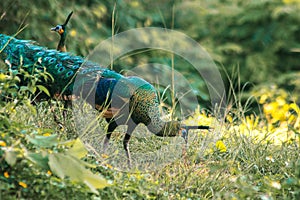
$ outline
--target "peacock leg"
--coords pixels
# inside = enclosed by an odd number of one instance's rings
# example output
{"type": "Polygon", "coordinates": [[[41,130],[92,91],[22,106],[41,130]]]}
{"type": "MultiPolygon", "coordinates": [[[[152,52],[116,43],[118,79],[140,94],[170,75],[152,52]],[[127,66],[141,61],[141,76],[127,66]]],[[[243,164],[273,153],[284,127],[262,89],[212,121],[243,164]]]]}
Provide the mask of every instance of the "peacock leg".
{"type": "Polygon", "coordinates": [[[134,130],[136,126],[135,124],[131,124],[129,125],[128,126],[127,133],[125,135],[123,142],[123,146],[125,150],[127,158],[128,166],[130,169],[131,165],[131,157],[129,147],[129,141],[131,137],[131,135],[134,130]]]}
{"type": "Polygon", "coordinates": [[[126,153],[128,166],[130,169],[131,165],[131,158],[129,148],[129,142],[131,135],[127,133],[126,133],[123,141],[123,145],[126,153]]]}
{"type": "MultiPolygon", "coordinates": [[[[54,122],[58,125],[60,129],[63,129],[63,125],[60,121],[59,118],[55,112],[55,107],[52,105],[51,100],[51,99],[48,100],[50,107],[50,109],[53,115],[54,122]]],[[[57,101],[56,104],[57,106],[57,101]]]]}
{"type": "Polygon", "coordinates": [[[68,111],[67,110],[69,107],[70,104],[71,106],[70,101],[64,101],[63,114],[64,123],[66,123],[67,119],[67,115],[68,111]]]}
{"type": "Polygon", "coordinates": [[[104,152],[106,152],[107,148],[108,148],[109,142],[111,135],[118,125],[117,124],[113,119],[106,118],[106,121],[109,123],[106,136],[105,137],[103,147],[104,152]]]}

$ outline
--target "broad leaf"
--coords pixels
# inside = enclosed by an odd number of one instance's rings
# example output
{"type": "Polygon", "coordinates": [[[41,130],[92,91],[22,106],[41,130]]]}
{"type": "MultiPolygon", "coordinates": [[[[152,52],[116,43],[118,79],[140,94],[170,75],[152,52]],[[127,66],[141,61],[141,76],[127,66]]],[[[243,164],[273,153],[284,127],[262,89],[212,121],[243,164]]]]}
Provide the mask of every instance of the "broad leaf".
{"type": "Polygon", "coordinates": [[[84,175],[84,182],[92,189],[91,187],[98,188],[96,189],[101,189],[110,185],[108,183],[107,180],[100,176],[92,173],[89,171],[87,171],[84,175]]]}
{"type": "Polygon", "coordinates": [[[96,189],[104,188],[104,187],[108,186],[108,184],[106,180],[98,175],[96,175],[92,173],[87,169],[86,169],[81,160],[77,158],[67,154],[59,153],[56,153],[49,155],[49,165],[52,172],[61,178],[69,177],[72,181],[80,182],[84,183],[90,188],[92,192],[98,194],[98,191],[96,189]]]}
{"type": "Polygon", "coordinates": [[[54,135],[46,136],[41,136],[37,135],[33,137],[33,138],[27,135],[26,137],[31,143],[41,147],[50,147],[56,145],[58,141],[57,140],[57,136],[55,133],[54,135]]]}
{"type": "Polygon", "coordinates": [[[92,174],[89,170],[88,173],[86,173],[84,177],[84,181],[83,181],[90,189],[93,193],[98,194],[99,194],[97,190],[95,189],[101,189],[105,187],[109,186],[109,185],[106,180],[98,175],[92,174]]]}
{"type": "Polygon", "coordinates": [[[67,153],[77,158],[82,158],[87,155],[88,151],[86,150],[85,146],[82,141],[78,138],[77,138],[74,143],[72,147],[72,148],[69,149],[67,153]]]}
{"type": "Polygon", "coordinates": [[[78,181],[82,180],[83,178],[82,174],[85,169],[80,163],[80,160],[76,158],[69,155],[66,155],[62,153],[54,153],[50,155],[49,156],[49,165],[52,172],[61,178],[69,177],[71,180],[78,181]]]}
{"type": "Polygon", "coordinates": [[[50,94],[47,88],[42,85],[36,85],[36,86],[39,90],[43,92],[48,96],[50,97],[50,94]]]}
{"type": "Polygon", "coordinates": [[[8,149],[5,153],[5,161],[11,166],[15,165],[17,158],[17,156],[16,152],[14,152],[11,148],[9,151],[8,149]]]}
{"type": "Polygon", "coordinates": [[[49,164],[48,166],[49,158],[47,153],[28,153],[27,156],[27,158],[41,167],[47,170],[49,169],[49,164]]]}

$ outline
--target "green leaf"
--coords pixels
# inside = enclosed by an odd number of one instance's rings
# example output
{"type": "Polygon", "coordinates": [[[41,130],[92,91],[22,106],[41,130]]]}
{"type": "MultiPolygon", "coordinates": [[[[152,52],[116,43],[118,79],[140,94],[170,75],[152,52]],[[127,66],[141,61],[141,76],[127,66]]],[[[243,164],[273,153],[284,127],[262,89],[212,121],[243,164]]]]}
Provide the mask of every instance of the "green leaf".
{"type": "Polygon", "coordinates": [[[42,85],[36,85],[36,86],[38,89],[46,94],[48,94],[46,95],[50,97],[50,94],[47,88],[42,85]]]}
{"type": "Polygon", "coordinates": [[[0,115],[0,127],[6,127],[4,128],[10,127],[10,122],[8,118],[4,116],[0,115]]]}
{"type": "Polygon", "coordinates": [[[45,152],[41,152],[43,153],[29,153],[27,154],[27,158],[41,167],[47,170],[49,169],[49,164],[48,166],[49,158],[49,157],[47,153],[45,152]]]}
{"type": "Polygon", "coordinates": [[[66,155],[62,153],[54,153],[50,155],[49,156],[49,164],[51,171],[61,178],[69,177],[71,179],[75,181],[78,181],[83,180],[83,173],[85,169],[81,164],[79,159],[76,158],[69,155],[66,155]]]}
{"type": "Polygon", "coordinates": [[[70,155],[61,153],[56,153],[49,155],[49,165],[52,172],[58,176],[63,179],[68,176],[72,181],[85,183],[90,189],[92,192],[98,194],[97,188],[98,189],[103,188],[109,185],[105,179],[98,175],[93,174],[92,172],[85,168],[86,167],[82,164],[83,162],[79,159],[70,155]]]}
{"type": "Polygon", "coordinates": [[[72,148],[69,149],[67,153],[77,158],[82,158],[87,155],[88,151],[86,150],[85,146],[82,141],[78,138],[77,138],[74,143],[72,147],[72,148]]]}
{"type": "Polygon", "coordinates": [[[21,86],[20,89],[20,91],[29,91],[30,89],[26,86],[21,86]]]}
{"type": "Polygon", "coordinates": [[[37,135],[33,137],[33,138],[28,135],[26,137],[29,141],[31,143],[41,147],[50,147],[56,145],[57,145],[58,139],[57,141],[57,136],[55,133],[54,135],[46,136],[41,136],[37,135]]]}
{"type": "Polygon", "coordinates": [[[91,190],[93,192],[97,194],[98,194],[98,191],[95,189],[101,189],[106,187],[110,185],[108,184],[107,180],[100,176],[95,174],[93,174],[89,171],[85,171],[87,172],[84,175],[84,182],[91,190]]]}
{"type": "Polygon", "coordinates": [[[5,153],[5,160],[10,166],[14,166],[16,162],[17,158],[17,153],[12,150],[7,150],[5,153]]]}
{"type": "Polygon", "coordinates": [[[32,94],[36,93],[36,87],[34,85],[30,87],[30,91],[32,94]]]}

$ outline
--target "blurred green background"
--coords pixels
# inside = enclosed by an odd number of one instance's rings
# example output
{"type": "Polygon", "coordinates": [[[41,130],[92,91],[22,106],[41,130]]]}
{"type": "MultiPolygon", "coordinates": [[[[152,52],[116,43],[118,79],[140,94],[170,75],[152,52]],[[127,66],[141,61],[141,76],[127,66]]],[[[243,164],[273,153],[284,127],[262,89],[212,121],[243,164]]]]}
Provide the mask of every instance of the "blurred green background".
{"type": "MultiPolygon", "coordinates": [[[[123,1],[97,0],[42,1],[24,0],[6,0],[1,2],[0,11],[0,33],[11,35],[15,34],[21,27],[27,26],[16,38],[33,40],[49,48],[56,48],[58,40],[58,35],[50,32],[50,28],[58,24],[62,24],[71,10],[75,11],[69,23],[69,34],[67,40],[67,50],[75,54],[86,56],[97,44],[113,35],[133,28],[146,27],[162,27],[180,31],[191,37],[198,42],[207,50],[218,66],[228,87],[229,87],[228,79],[225,72],[227,72],[237,93],[241,93],[244,100],[260,88],[267,88],[275,85],[299,97],[300,90],[300,0],[294,0],[193,0],[185,0],[137,1],[127,0],[123,1]]],[[[201,103],[209,105],[209,100],[204,81],[194,70],[192,66],[178,56],[174,56],[167,52],[157,51],[144,51],[118,61],[114,70],[119,71],[126,70],[141,64],[154,62],[171,66],[174,58],[174,67],[188,78],[201,103]]]]}

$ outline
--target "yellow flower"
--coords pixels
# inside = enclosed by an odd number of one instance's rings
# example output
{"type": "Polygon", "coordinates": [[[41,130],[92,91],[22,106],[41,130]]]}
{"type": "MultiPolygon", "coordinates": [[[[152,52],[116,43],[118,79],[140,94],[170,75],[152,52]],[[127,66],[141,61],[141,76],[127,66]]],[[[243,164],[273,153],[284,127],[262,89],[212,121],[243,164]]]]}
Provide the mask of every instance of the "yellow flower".
{"type": "Polygon", "coordinates": [[[221,152],[226,152],[227,150],[226,145],[220,140],[219,139],[216,143],[216,148],[221,152]]]}
{"type": "Polygon", "coordinates": [[[105,159],[109,158],[110,157],[106,154],[101,154],[101,157],[105,159]]]}
{"type": "Polygon", "coordinates": [[[201,125],[199,124],[203,125],[207,125],[210,126],[214,121],[215,119],[213,117],[207,116],[208,115],[204,112],[200,112],[200,108],[198,107],[195,111],[195,113],[186,120],[183,122],[187,125],[197,125],[195,124],[201,125]]]}
{"type": "Polygon", "coordinates": [[[268,95],[266,94],[262,94],[264,95],[261,95],[259,102],[260,104],[264,104],[268,98],[268,95]]]}
{"type": "Polygon", "coordinates": [[[113,169],[113,166],[109,164],[106,163],[105,166],[110,169],[113,169]]]}
{"type": "Polygon", "coordinates": [[[298,0],[283,0],[283,3],[288,4],[296,3],[300,3],[300,1],[298,0]]]}
{"type": "Polygon", "coordinates": [[[6,78],[6,75],[2,73],[0,73],[0,82],[4,82],[6,78]]]}
{"type": "Polygon", "coordinates": [[[11,113],[16,113],[16,111],[12,106],[10,109],[11,113]]]}
{"type": "Polygon", "coordinates": [[[5,147],[7,146],[5,142],[4,141],[0,141],[0,146],[5,147]]]}
{"type": "Polygon", "coordinates": [[[77,33],[75,29],[71,29],[70,34],[71,37],[75,37],[77,33]]]}
{"type": "Polygon", "coordinates": [[[21,181],[20,183],[19,181],[19,185],[23,187],[23,188],[27,188],[27,184],[21,181]]]}
{"type": "Polygon", "coordinates": [[[263,110],[265,114],[270,114],[277,110],[278,109],[278,105],[277,102],[271,102],[273,103],[265,104],[264,103],[263,110]]]}
{"type": "Polygon", "coordinates": [[[50,136],[52,134],[48,132],[47,132],[42,135],[44,136],[50,136]]]}
{"type": "Polygon", "coordinates": [[[300,114],[300,109],[298,105],[294,103],[292,103],[289,105],[291,109],[292,109],[298,114],[300,114]]]}
{"type": "Polygon", "coordinates": [[[266,159],[268,161],[275,162],[274,158],[271,156],[267,156],[266,159]]]}
{"type": "Polygon", "coordinates": [[[85,44],[88,46],[92,44],[93,42],[93,40],[89,38],[88,37],[85,41],[85,44]]]}
{"type": "MultiPolygon", "coordinates": [[[[264,112],[269,122],[274,123],[278,122],[283,122],[287,120],[290,115],[289,109],[291,108],[291,105],[287,104],[284,98],[282,97],[277,97],[275,101],[268,104],[264,104],[263,109],[264,112]]],[[[295,107],[296,108],[294,104],[293,107],[295,107]]]]}
{"type": "Polygon", "coordinates": [[[131,6],[135,8],[139,6],[139,2],[137,1],[132,1],[131,4],[131,6]]]}
{"type": "Polygon", "coordinates": [[[285,98],[284,98],[281,96],[280,96],[276,98],[276,102],[277,102],[279,106],[282,106],[286,104],[285,98]]]}
{"type": "Polygon", "coordinates": [[[47,172],[47,175],[51,176],[52,174],[52,173],[49,169],[47,172]]]}
{"type": "Polygon", "coordinates": [[[257,117],[252,114],[250,116],[246,116],[246,120],[244,121],[243,122],[248,129],[251,130],[255,130],[253,129],[257,128],[259,121],[259,117],[257,117]]]}
{"type": "Polygon", "coordinates": [[[9,174],[6,170],[6,172],[4,172],[4,176],[5,178],[9,178],[9,174]]]}
{"type": "Polygon", "coordinates": [[[226,118],[229,123],[232,123],[233,121],[233,120],[232,116],[228,115],[227,114],[226,118]]]}

